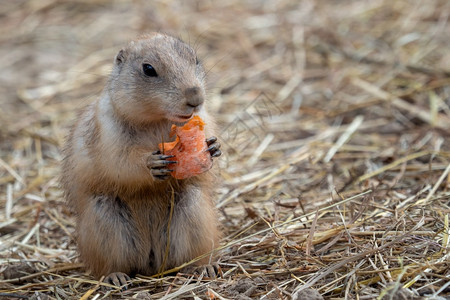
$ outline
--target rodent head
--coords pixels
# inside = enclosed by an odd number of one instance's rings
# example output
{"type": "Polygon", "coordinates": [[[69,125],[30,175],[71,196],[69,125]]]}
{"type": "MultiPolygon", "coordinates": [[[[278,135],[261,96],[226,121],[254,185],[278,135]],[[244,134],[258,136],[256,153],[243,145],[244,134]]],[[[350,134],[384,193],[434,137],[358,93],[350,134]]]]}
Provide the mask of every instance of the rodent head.
{"type": "Polygon", "coordinates": [[[115,113],[125,120],[136,125],[147,124],[164,119],[180,123],[186,122],[194,113],[202,109],[205,98],[204,80],[205,72],[194,51],[189,45],[176,38],[159,33],[155,33],[131,42],[116,55],[114,66],[108,85],[108,91],[115,113]]]}

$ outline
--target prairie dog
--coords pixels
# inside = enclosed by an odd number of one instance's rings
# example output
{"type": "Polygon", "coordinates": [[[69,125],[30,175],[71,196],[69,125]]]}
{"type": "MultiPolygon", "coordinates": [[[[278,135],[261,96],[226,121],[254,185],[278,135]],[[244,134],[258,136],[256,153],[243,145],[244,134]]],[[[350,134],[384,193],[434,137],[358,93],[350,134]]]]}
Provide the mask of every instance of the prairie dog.
{"type": "MultiPolygon", "coordinates": [[[[205,121],[207,137],[214,136],[214,121],[205,109],[205,73],[193,49],[180,40],[160,33],[152,33],[131,42],[116,55],[113,68],[106,85],[99,99],[85,108],[80,114],[68,137],[63,151],[62,176],[61,180],[67,202],[76,214],[76,236],[81,259],[96,277],[107,276],[113,284],[120,285],[135,274],[152,275],[163,269],[167,270],[188,261],[217,247],[219,238],[216,214],[212,197],[214,177],[211,171],[185,180],[177,180],[169,176],[171,163],[166,156],[158,152],[158,143],[169,140],[171,125],[184,123],[195,113],[205,121]],[[174,202],[172,218],[169,225],[172,198],[174,202]],[[167,244],[168,254],[165,258],[167,244]]],[[[214,137],[207,140],[211,157],[220,156],[219,144],[214,137]]],[[[205,259],[200,264],[206,264],[210,261],[205,259]]]]}

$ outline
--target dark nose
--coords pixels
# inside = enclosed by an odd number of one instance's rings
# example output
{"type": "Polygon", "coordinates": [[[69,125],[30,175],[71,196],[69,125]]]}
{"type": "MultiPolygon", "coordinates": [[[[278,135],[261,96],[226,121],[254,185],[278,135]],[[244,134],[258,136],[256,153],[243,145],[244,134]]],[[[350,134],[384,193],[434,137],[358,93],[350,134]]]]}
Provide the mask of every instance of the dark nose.
{"type": "Polygon", "coordinates": [[[193,87],[185,89],[184,93],[186,98],[186,104],[191,107],[195,107],[194,108],[202,104],[204,100],[201,89],[198,87],[193,87]]]}

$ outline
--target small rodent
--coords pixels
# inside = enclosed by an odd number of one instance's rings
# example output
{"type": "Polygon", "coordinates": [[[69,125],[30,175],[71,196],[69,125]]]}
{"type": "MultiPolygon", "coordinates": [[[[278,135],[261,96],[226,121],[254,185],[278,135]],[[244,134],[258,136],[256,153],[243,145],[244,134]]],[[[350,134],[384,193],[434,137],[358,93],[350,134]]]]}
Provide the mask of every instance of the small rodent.
{"type": "MultiPolygon", "coordinates": [[[[76,237],[81,259],[96,277],[106,276],[110,283],[121,285],[135,274],[149,275],[178,266],[212,250],[218,246],[219,234],[213,197],[214,175],[211,171],[183,180],[174,179],[171,174],[169,157],[158,152],[158,143],[170,140],[171,125],[185,123],[194,114],[201,116],[206,124],[208,150],[213,158],[220,155],[220,145],[214,137],[214,121],[205,108],[205,72],[194,51],[189,45],[176,38],[160,33],[152,33],[131,42],[116,55],[112,71],[100,98],[82,111],[68,136],[63,152],[61,183],[68,203],[76,215],[76,237]]],[[[212,259],[208,256],[198,264],[210,264],[212,259]]]]}

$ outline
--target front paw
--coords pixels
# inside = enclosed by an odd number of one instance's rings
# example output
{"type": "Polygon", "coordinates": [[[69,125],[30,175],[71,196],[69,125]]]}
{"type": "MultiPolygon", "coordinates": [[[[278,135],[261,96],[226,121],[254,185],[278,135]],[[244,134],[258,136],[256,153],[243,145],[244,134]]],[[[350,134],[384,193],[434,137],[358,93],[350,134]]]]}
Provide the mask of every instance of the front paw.
{"type": "Polygon", "coordinates": [[[177,161],[169,160],[167,159],[175,157],[172,155],[164,155],[158,150],[157,150],[150,155],[147,161],[147,166],[150,170],[150,172],[155,179],[161,180],[165,180],[169,177],[171,172],[173,172],[173,170],[169,168],[168,167],[173,164],[177,164],[177,161]]]}
{"type": "Polygon", "coordinates": [[[221,155],[222,153],[220,149],[220,145],[221,146],[219,142],[217,142],[217,138],[215,137],[211,137],[205,140],[208,146],[207,150],[211,155],[211,157],[217,157],[221,155]]]}

